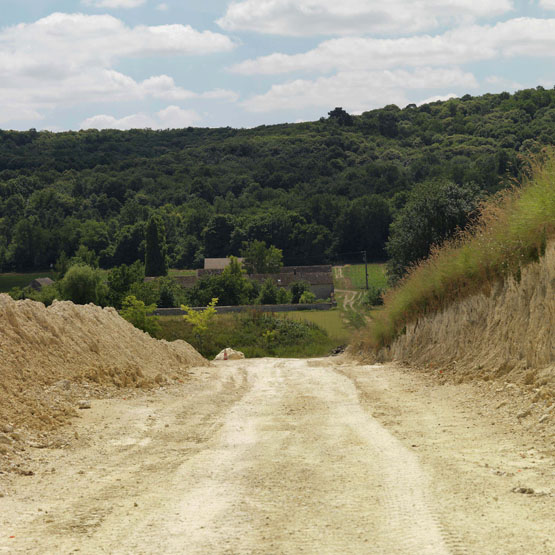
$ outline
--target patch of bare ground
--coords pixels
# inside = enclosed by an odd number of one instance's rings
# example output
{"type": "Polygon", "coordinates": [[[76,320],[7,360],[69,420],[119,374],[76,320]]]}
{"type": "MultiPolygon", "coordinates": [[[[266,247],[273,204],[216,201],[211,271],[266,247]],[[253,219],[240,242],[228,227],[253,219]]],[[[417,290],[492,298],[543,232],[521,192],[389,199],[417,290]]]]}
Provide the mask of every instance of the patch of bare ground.
{"type": "Polygon", "coordinates": [[[0,553],[69,553],[79,547],[80,553],[350,553],[397,554],[434,553],[497,555],[547,555],[554,552],[555,462],[551,438],[508,409],[518,394],[511,386],[497,393],[492,383],[448,383],[437,373],[413,371],[394,365],[364,366],[344,357],[311,360],[265,359],[220,362],[209,368],[192,369],[190,379],[183,384],[145,392],[130,398],[94,401],[75,423],[76,435],[65,448],[30,449],[32,476],[9,475],[2,485],[5,497],[0,497],[0,553]]]}

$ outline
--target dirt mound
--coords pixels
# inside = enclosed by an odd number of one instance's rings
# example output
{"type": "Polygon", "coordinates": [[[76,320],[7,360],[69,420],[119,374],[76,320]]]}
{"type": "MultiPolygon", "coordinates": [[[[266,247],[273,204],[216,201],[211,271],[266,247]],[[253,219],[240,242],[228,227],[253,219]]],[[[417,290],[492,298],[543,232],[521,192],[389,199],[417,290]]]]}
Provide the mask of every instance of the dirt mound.
{"type": "Polygon", "coordinates": [[[555,397],[555,243],[550,243],[545,254],[539,262],[526,266],[519,277],[512,277],[495,287],[490,295],[480,294],[460,301],[438,314],[419,319],[416,323],[407,326],[406,334],[399,338],[385,357],[416,365],[443,368],[448,375],[461,382],[478,379],[487,381],[496,380],[530,389],[535,389],[538,404],[555,397]]]}
{"type": "Polygon", "coordinates": [[[75,412],[77,398],[99,396],[108,387],[125,387],[148,388],[168,381],[183,378],[188,367],[206,364],[206,360],[184,341],[169,342],[156,340],[127,322],[112,308],[102,308],[92,305],[82,306],[67,302],[55,302],[47,309],[43,304],[31,301],[14,301],[7,295],[0,295],[0,436],[0,455],[7,455],[16,445],[21,435],[56,428],[75,412]]]}

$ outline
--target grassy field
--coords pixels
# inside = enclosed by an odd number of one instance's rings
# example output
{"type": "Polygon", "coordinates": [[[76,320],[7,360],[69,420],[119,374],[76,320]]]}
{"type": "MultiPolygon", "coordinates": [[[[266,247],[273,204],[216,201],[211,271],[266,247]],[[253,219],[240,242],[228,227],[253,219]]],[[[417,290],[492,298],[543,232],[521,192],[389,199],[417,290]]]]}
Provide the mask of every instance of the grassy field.
{"type": "Polygon", "coordinates": [[[198,275],[196,270],[181,269],[170,269],[167,274],[171,277],[192,276],[198,275]]]}
{"type": "MultiPolygon", "coordinates": [[[[365,264],[360,264],[356,265],[345,265],[342,272],[347,279],[347,286],[350,281],[350,287],[345,287],[345,289],[350,289],[361,290],[366,289],[365,268],[365,264]]],[[[373,263],[368,265],[368,279],[369,287],[382,288],[386,288],[387,282],[385,264],[379,264],[373,263]]]]}
{"type": "Polygon", "coordinates": [[[55,273],[50,271],[44,271],[46,272],[28,273],[12,273],[0,274],[0,293],[8,292],[14,287],[19,287],[21,288],[26,287],[35,279],[43,277],[50,277],[51,279],[55,279],[55,273]]]}
{"type": "Polygon", "coordinates": [[[330,339],[338,345],[344,344],[348,342],[352,332],[347,326],[344,321],[344,317],[342,313],[339,309],[335,309],[327,311],[312,311],[292,312],[280,313],[279,316],[296,321],[314,323],[326,331],[330,339]]]}

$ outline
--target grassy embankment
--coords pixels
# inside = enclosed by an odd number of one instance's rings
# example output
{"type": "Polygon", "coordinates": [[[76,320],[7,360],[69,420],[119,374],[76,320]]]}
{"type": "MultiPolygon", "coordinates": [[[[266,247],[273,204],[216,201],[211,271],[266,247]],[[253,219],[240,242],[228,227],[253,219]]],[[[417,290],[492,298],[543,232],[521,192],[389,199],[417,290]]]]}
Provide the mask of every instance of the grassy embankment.
{"type": "Polygon", "coordinates": [[[551,149],[544,155],[544,163],[531,163],[530,176],[521,186],[502,192],[484,203],[474,224],[454,239],[435,249],[430,258],[415,266],[405,279],[395,288],[386,293],[384,307],[374,318],[373,322],[360,338],[361,347],[376,349],[391,344],[403,331],[406,325],[424,315],[438,311],[461,298],[483,291],[488,291],[492,285],[510,275],[519,276],[522,267],[537,260],[545,251],[547,242],[555,237],[555,150],[551,149]]]}
{"type": "Polygon", "coordinates": [[[299,322],[308,322],[316,325],[326,331],[331,342],[332,348],[341,345],[347,344],[352,334],[352,330],[346,325],[339,309],[333,309],[326,311],[307,311],[282,313],[278,316],[284,318],[299,322]]]}

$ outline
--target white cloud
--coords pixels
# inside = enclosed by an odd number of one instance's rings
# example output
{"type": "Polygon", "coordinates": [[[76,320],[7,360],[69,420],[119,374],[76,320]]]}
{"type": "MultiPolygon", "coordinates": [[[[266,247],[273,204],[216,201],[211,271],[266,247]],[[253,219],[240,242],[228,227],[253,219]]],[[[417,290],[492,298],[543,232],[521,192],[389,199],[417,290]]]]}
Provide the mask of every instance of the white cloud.
{"type": "Polygon", "coordinates": [[[148,79],[137,85],[138,89],[138,95],[151,96],[155,98],[169,100],[178,100],[182,101],[194,98],[211,99],[221,100],[231,102],[237,101],[238,97],[237,93],[229,90],[219,89],[198,93],[176,86],[173,78],[166,75],[160,75],[148,79]]]}
{"type": "Polygon", "coordinates": [[[0,95],[0,125],[4,125],[10,122],[19,121],[33,122],[42,120],[45,117],[39,111],[29,106],[25,102],[21,102],[16,99],[2,99],[0,95]]]}
{"type": "Polygon", "coordinates": [[[169,8],[168,4],[164,3],[161,3],[156,6],[156,10],[161,11],[168,11],[169,9],[169,8]]]}
{"type": "Polygon", "coordinates": [[[153,76],[141,82],[136,81],[130,77],[114,70],[95,68],[85,73],[68,76],[60,83],[54,81],[41,83],[41,86],[32,87],[32,80],[26,88],[13,81],[0,89],[0,124],[4,121],[25,120],[25,121],[37,119],[40,115],[41,110],[48,110],[60,105],[68,106],[93,102],[117,102],[137,100],[146,100],[150,98],[172,101],[184,101],[192,99],[202,99],[236,102],[239,97],[235,92],[223,89],[218,89],[197,93],[177,86],[172,78],[166,75],[153,76]]]}
{"type": "Polygon", "coordinates": [[[433,96],[420,101],[416,104],[421,105],[430,103],[438,101],[446,101],[459,96],[454,93],[449,93],[445,95],[435,95],[433,96]]]}
{"type": "Polygon", "coordinates": [[[542,8],[550,10],[555,10],[555,0],[540,0],[539,4],[542,8]]]}
{"type": "Polygon", "coordinates": [[[489,85],[488,89],[492,92],[495,90],[506,90],[506,91],[522,89],[526,87],[522,83],[502,77],[494,75],[491,75],[484,80],[489,85]]]}
{"type": "Polygon", "coordinates": [[[143,113],[130,115],[119,119],[113,116],[107,115],[97,115],[84,120],[81,124],[80,129],[115,129],[124,130],[136,128],[142,128],[161,129],[189,127],[202,120],[201,116],[193,110],[186,110],[182,109],[177,106],[171,105],[151,116],[143,113]]]}
{"type": "Polygon", "coordinates": [[[240,96],[235,92],[230,90],[222,89],[215,89],[210,91],[205,92],[199,95],[199,98],[224,101],[231,102],[236,102],[240,96]]]}
{"type": "Polygon", "coordinates": [[[129,27],[120,20],[110,15],[94,15],[55,13],[33,23],[25,23],[5,28],[0,31],[0,50],[25,61],[25,55],[38,60],[36,66],[43,63],[56,67],[78,63],[108,64],[126,57],[146,55],[198,55],[231,50],[235,45],[227,36],[209,31],[200,32],[187,25],[174,24],[170,25],[129,27]],[[62,60],[57,60],[57,56],[62,56],[62,60]]]}
{"type": "Polygon", "coordinates": [[[432,29],[444,24],[466,22],[481,18],[493,17],[510,11],[513,7],[513,0],[449,0],[389,0],[385,1],[365,0],[239,0],[231,3],[224,16],[216,22],[223,28],[232,31],[244,30],[260,33],[299,36],[331,34],[335,35],[379,33],[407,33],[432,29]]]}
{"type": "Polygon", "coordinates": [[[247,110],[254,112],[267,112],[282,109],[300,109],[315,106],[342,106],[355,113],[372,108],[393,103],[403,106],[411,102],[408,95],[409,91],[460,87],[466,90],[477,87],[478,83],[473,75],[456,68],[422,68],[415,71],[402,70],[369,72],[341,72],[331,77],[322,77],[313,81],[300,79],[283,84],[273,85],[269,91],[264,94],[255,96],[242,103],[247,110]]]}
{"type": "Polygon", "coordinates": [[[241,62],[229,69],[234,72],[246,75],[261,74],[276,74],[302,70],[307,71],[329,72],[337,70],[362,70],[398,67],[438,66],[467,63],[504,57],[525,56],[555,56],[555,19],[517,18],[491,26],[480,26],[476,25],[459,28],[436,36],[427,35],[393,39],[382,39],[358,37],[346,37],[324,41],[314,49],[304,53],[291,55],[277,53],[241,62]]]}
{"type": "Polygon", "coordinates": [[[100,8],[135,8],[145,4],[146,0],[83,0],[83,4],[90,5],[100,8]]]}
{"type": "Polygon", "coordinates": [[[153,76],[141,82],[113,69],[114,64],[125,58],[149,55],[198,55],[229,50],[235,46],[228,37],[217,33],[197,31],[188,26],[176,25],[128,27],[120,20],[108,15],[61,14],[57,13],[30,24],[20,24],[0,30],[0,121],[35,120],[47,110],[60,106],[90,102],[108,102],[150,98],[179,101],[195,98],[237,99],[231,91],[216,90],[205,93],[196,93],[177,86],[172,78],[166,75],[153,76]]]}

